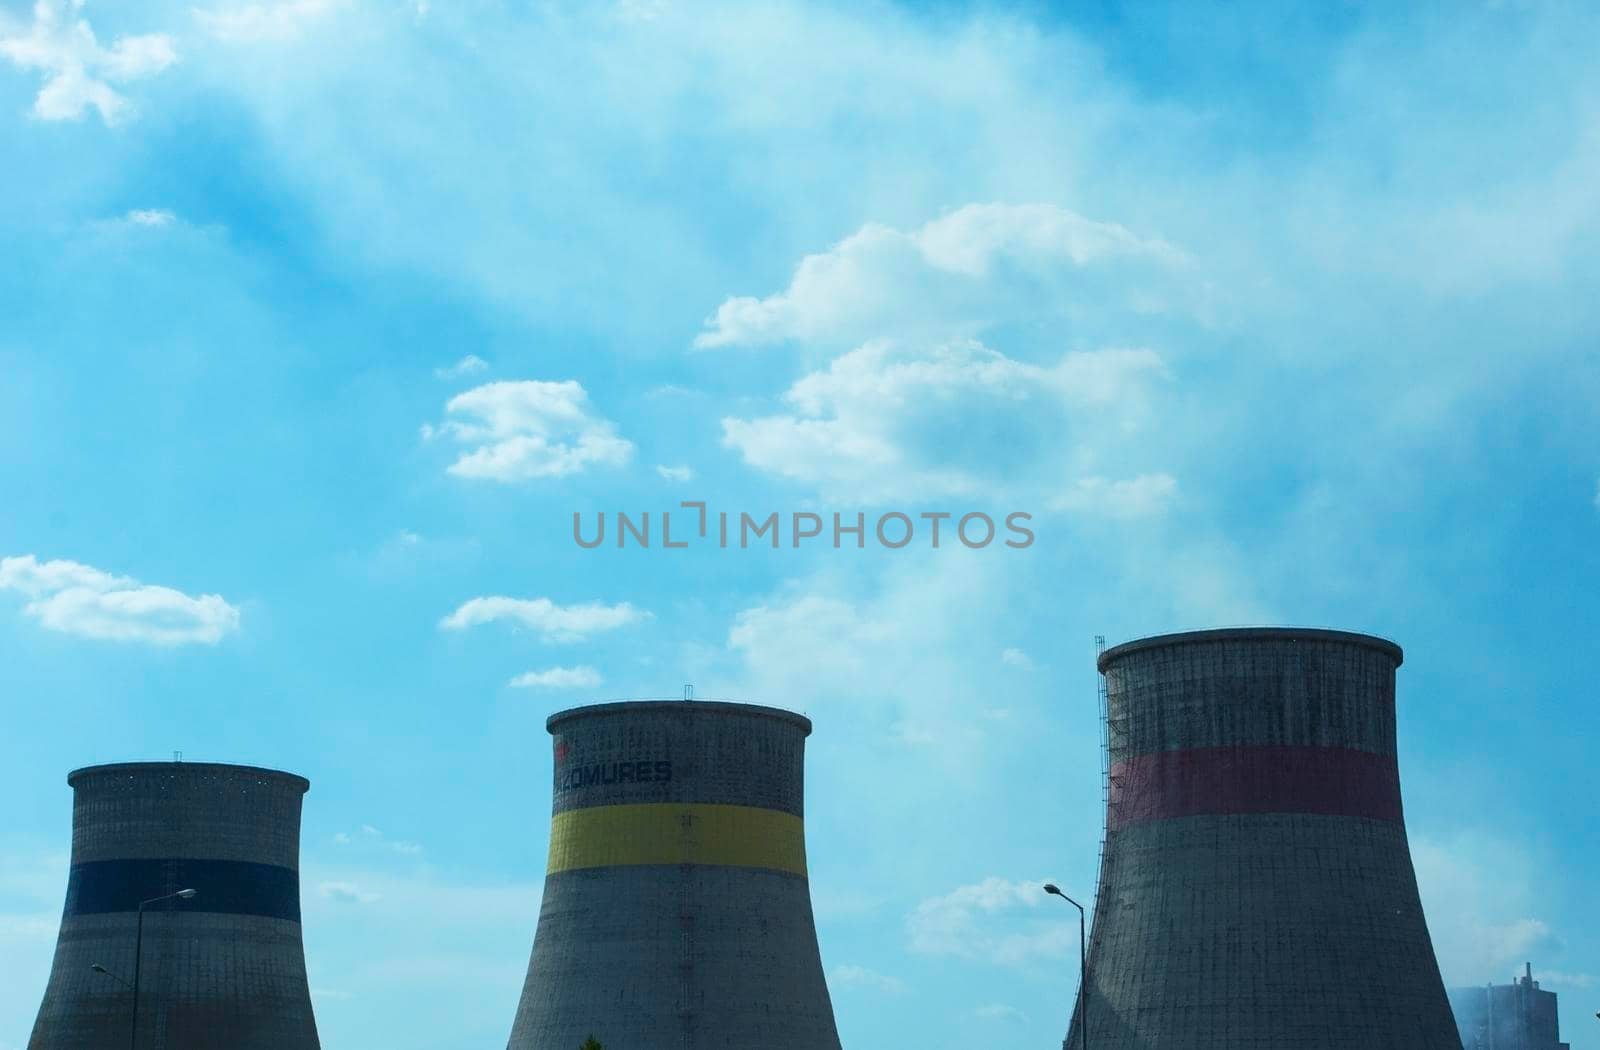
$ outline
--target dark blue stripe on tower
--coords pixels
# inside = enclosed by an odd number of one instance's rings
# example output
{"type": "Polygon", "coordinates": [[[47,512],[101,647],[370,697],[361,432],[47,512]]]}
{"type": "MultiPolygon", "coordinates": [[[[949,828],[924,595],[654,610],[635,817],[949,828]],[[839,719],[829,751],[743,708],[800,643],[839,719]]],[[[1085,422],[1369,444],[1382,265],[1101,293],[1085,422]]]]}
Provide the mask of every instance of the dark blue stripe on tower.
{"type": "Polygon", "coordinates": [[[122,859],[75,864],[70,871],[64,917],[138,911],[139,903],[187,889],[194,889],[197,896],[188,900],[166,902],[146,908],[147,912],[176,911],[249,915],[300,922],[299,882],[297,872],[281,866],[241,861],[197,859],[122,859]]]}

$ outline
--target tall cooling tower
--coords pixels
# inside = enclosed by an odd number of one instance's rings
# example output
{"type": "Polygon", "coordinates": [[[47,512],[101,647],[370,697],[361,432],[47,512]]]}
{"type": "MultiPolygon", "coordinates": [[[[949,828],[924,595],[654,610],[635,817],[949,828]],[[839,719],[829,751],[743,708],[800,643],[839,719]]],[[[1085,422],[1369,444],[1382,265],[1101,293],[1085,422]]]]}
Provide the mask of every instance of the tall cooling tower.
{"type": "Polygon", "coordinates": [[[820,958],[809,894],[803,824],[803,761],[810,720],[787,711],[740,704],[672,701],[608,703],[558,713],[548,720],[555,756],[553,818],[543,902],[524,989],[508,1046],[512,1050],[577,1050],[591,1034],[608,1050],[838,1050],[839,1043],[820,958]]]}
{"type": "MultiPolygon", "coordinates": [[[[1395,743],[1394,674],[1403,657],[1399,646],[1375,637],[1325,630],[1235,629],[1160,636],[1116,646],[1099,657],[1106,688],[1110,780],[1106,840],[1088,958],[1087,1045],[1104,1050],[1461,1050],[1419,900],[1402,812],[1395,743]]],[[[1066,1045],[1077,1050],[1083,1037],[1076,1011],[1066,1045]]]]}
{"type": "Polygon", "coordinates": [[[47,988],[28,1050],[109,1050],[129,1046],[133,1027],[136,929],[140,904],[192,888],[193,899],[168,899],[145,908],[138,969],[137,1047],[146,1050],[314,1050],[319,1047],[305,973],[300,921],[298,861],[301,803],[309,781],[291,774],[249,767],[198,763],[142,763],[98,766],[73,771],[67,781],[75,790],[71,865],[61,929],[47,988]]]}

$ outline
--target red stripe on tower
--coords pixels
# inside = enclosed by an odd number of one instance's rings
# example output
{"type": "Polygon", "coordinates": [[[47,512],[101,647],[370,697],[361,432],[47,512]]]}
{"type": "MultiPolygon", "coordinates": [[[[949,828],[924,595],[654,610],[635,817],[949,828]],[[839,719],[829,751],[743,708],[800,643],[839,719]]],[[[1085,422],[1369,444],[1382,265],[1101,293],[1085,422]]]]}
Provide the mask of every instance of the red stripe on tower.
{"type": "Polygon", "coordinates": [[[1144,754],[1116,763],[1112,768],[1108,823],[1113,830],[1144,822],[1205,815],[1288,813],[1351,817],[1397,822],[1403,821],[1397,763],[1393,756],[1345,748],[1290,745],[1254,745],[1248,746],[1199,748],[1144,754]]]}

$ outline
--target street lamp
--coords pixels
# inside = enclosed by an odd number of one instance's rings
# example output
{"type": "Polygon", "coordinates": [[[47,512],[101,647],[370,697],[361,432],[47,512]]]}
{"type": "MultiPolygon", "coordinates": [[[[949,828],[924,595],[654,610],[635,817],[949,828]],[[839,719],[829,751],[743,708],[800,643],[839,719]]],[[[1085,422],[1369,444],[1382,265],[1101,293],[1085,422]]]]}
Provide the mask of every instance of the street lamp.
{"type": "Polygon", "coordinates": [[[1060,897],[1078,909],[1080,918],[1080,981],[1078,1011],[1078,1020],[1080,1031],[1080,1050],[1087,1050],[1087,1016],[1086,1007],[1087,979],[1085,915],[1083,906],[1068,896],[1056,884],[1046,883],[1043,888],[1046,893],[1060,897]]]}
{"type": "MultiPolygon", "coordinates": [[[[191,900],[197,895],[197,890],[190,888],[186,888],[173,893],[143,901],[138,906],[135,955],[132,986],[132,1006],[130,1026],[130,1050],[137,1050],[137,1035],[138,1029],[140,972],[142,957],[142,931],[144,910],[147,906],[171,900],[191,900]]],[[[96,964],[93,969],[110,974],[96,964]]]]}

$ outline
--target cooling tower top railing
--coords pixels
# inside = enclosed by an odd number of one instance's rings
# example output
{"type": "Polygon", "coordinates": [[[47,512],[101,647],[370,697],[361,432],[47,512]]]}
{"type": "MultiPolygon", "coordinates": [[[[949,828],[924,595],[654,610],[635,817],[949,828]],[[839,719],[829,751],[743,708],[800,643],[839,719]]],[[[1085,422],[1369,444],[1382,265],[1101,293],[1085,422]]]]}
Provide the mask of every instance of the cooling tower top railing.
{"type": "Polygon", "coordinates": [[[245,783],[253,781],[260,784],[273,783],[296,787],[303,794],[310,790],[310,781],[303,776],[272,768],[237,764],[178,760],[112,763],[80,767],[69,772],[66,779],[70,787],[92,779],[109,783],[122,780],[131,785],[138,781],[148,784],[151,779],[188,780],[216,779],[245,783]]]}
{"type": "Polygon", "coordinates": [[[759,718],[770,718],[797,726],[808,736],[813,732],[813,723],[803,714],[786,709],[744,702],[703,698],[694,699],[658,698],[653,697],[608,700],[557,711],[546,718],[546,729],[554,735],[560,725],[573,720],[616,714],[641,714],[654,711],[732,715],[742,715],[759,718]]]}
{"type": "Polygon", "coordinates": [[[1128,655],[1143,650],[1222,642],[1248,642],[1277,640],[1303,642],[1329,642],[1368,647],[1391,656],[1397,669],[1403,662],[1403,650],[1397,643],[1375,635],[1324,628],[1263,626],[1220,628],[1156,635],[1133,640],[1102,650],[1097,659],[1097,667],[1103,674],[1113,663],[1128,655]]]}

